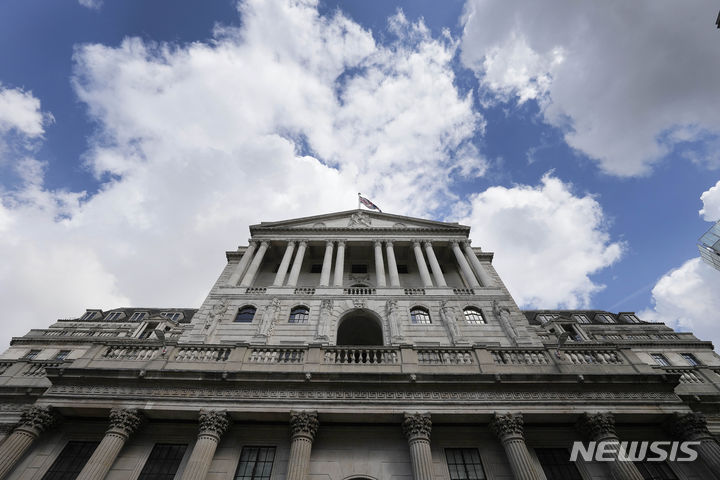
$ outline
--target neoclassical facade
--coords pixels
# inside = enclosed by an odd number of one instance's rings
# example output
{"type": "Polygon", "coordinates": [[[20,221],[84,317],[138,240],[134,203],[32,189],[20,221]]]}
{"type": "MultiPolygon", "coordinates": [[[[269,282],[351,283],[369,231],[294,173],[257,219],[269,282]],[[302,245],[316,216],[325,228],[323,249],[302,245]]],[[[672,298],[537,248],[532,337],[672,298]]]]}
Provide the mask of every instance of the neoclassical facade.
{"type": "Polygon", "coordinates": [[[618,479],[720,479],[720,360],[710,343],[660,324],[641,321],[633,312],[520,310],[492,265],[493,254],[471,245],[467,226],[388,214],[354,210],[251,226],[248,245],[226,253],[227,263],[199,309],[149,308],[88,309],[80,318],[64,319],[15,339],[0,359],[0,480],[206,480],[333,480],[618,479]],[[573,442],[693,441],[698,455],[695,461],[569,460],[573,442]]]}

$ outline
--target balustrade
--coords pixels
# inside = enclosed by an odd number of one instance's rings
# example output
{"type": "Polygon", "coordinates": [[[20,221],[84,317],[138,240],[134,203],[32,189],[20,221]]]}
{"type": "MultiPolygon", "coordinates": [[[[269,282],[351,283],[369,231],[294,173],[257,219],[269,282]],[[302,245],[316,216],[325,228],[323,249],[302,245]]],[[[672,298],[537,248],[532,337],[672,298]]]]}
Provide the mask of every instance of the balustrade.
{"type": "Polygon", "coordinates": [[[344,288],[343,290],[344,294],[351,295],[361,296],[368,295],[376,295],[376,288],[360,287],[351,287],[349,288],[344,288]]]}
{"type": "Polygon", "coordinates": [[[341,348],[337,348],[327,349],[324,354],[324,363],[335,364],[396,364],[400,363],[399,354],[397,350],[393,349],[353,347],[341,348]]]}
{"type": "Polygon", "coordinates": [[[162,351],[161,347],[128,346],[110,346],[102,357],[106,359],[131,360],[150,360],[154,358],[162,351]]]}
{"type": "Polygon", "coordinates": [[[404,289],[404,294],[407,295],[425,295],[426,293],[425,289],[419,288],[408,288],[404,289]]]}
{"type": "Polygon", "coordinates": [[[23,376],[45,376],[46,372],[45,367],[58,367],[62,365],[62,362],[52,363],[49,362],[37,363],[32,362],[22,373],[23,376]]]}
{"type": "Polygon", "coordinates": [[[667,373],[680,375],[679,383],[692,383],[694,384],[705,383],[705,381],[702,377],[691,370],[681,369],[664,369],[667,373]]]}
{"type": "Polygon", "coordinates": [[[545,350],[492,350],[491,353],[495,364],[516,365],[546,365],[550,364],[550,361],[545,350]]]}
{"type": "Polygon", "coordinates": [[[246,293],[249,294],[265,294],[268,288],[264,287],[250,287],[252,288],[247,288],[246,293]]]}
{"type": "Polygon", "coordinates": [[[457,295],[473,295],[475,294],[474,289],[464,288],[453,288],[453,293],[457,295]]]}
{"type": "Polygon", "coordinates": [[[439,349],[423,349],[417,351],[418,359],[418,363],[421,365],[467,365],[475,363],[471,352],[467,350],[439,349]]]}
{"type": "Polygon", "coordinates": [[[299,288],[295,288],[294,293],[295,294],[310,295],[314,295],[316,290],[315,288],[307,287],[301,287],[299,288]]]}
{"type": "Polygon", "coordinates": [[[227,361],[232,350],[230,347],[209,347],[199,346],[197,347],[179,347],[174,360],[178,362],[198,362],[227,361]]]}
{"type": "Polygon", "coordinates": [[[298,348],[283,348],[280,347],[276,348],[252,348],[250,354],[248,361],[249,363],[270,364],[301,364],[304,362],[305,354],[305,350],[298,348]]]}
{"type": "Polygon", "coordinates": [[[568,361],[574,364],[608,364],[617,365],[625,363],[618,352],[608,350],[562,350],[562,352],[568,361]]]}

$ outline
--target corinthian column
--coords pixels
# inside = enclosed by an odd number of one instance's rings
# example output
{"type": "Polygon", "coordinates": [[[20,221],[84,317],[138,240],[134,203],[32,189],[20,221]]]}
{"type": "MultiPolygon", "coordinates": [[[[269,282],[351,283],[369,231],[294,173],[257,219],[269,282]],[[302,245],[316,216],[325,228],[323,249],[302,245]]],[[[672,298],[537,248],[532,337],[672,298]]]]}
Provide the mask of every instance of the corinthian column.
{"type": "Polygon", "coordinates": [[[295,245],[295,241],[289,241],[275,277],[273,284],[273,286],[281,286],[283,285],[294,249],[295,245]]]}
{"type": "Polygon", "coordinates": [[[214,456],[217,446],[223,434],[227,431],[231,422],[229,417],[225,411],[201,410],[199,416],[199,431],[198,436],[187,465],[180,480],[204,480],[207,474],[214,456]]]}
{"type": "Polygon", "coordinates": [[[396,287],[400,287],[399,275],[396,262],[392,241],[386,241],[386,252],[388,264],[388,272],[390,279],[391,286],[396,287]]]}
{"type": "Polygon", "coordinates": [[[433,287],[432,281],[425,261],[420,244],[420,241],[416,240],[413,243],[413,248],[420,275],[422,280],[425,287],[433,287]]]}
{"type": "Polygon", "coordinates": [[[633,462],[621,459],[618,453],[620,446],[620,441],[615,431],[614,416],[611,412],[600,413],[590,414],[586,413],[581,416],[577,423],[577,429],[587,438],[591,441],[610,443],[617,445],[614,452],[607,450],[608,456],[613,456],[613,461],[607,462],[609,466],[612,477],[616,480],[645,480],[633,462]]]}
{"type": "Polygon", "coordinates": [[[303,240],[299,242],[298,247],[293,264],[287,283],[288,286],[296,286],[298,279],[307,245],[307,241],[303,240]]]}
{"type": "Polygon", "coordinates": [[[30,406],[24,410],[18,424],[13,431],[0,446],[0,479],[5,478],[41,433],[51,427],[57,421],[57,416],[47,407],[30,406]]]}
{"type": "Polygon", "coordinates": [[[463,243],[463,247],[473,269],[482,283],[482,286],[489,287],[494,285],[492,279],[480,262],[471,246],[470,240],[463,243]]]}
{"type": "Polygon", "coordinates": [[[468,262],[460,248],[457,241],[452,241],[451,246],[452,250],[454,253],[462,275],[466,282],[470,288],[475,288],[480,286],[468,262]]]}
{"type": "Polygon", "coordinates": [[[428,258],[435,281],[438,287],[446,287],[447,285],[443,274],[433,249],[431,242],[426,241],[423,243],[425,250],[426,254],[428,258]]]}
{"type": "Polygon", "coordinates": [[[495,413],[490,425],[491,431],[500,439],[509,461],[513,475],[516,480],[539,480],[542,478],[536,470],[524,440],[523,419],[521,414],[502,414],[495,413]]]}
{"type": "Polygon", "coordinates": [[[252,259],[256,248],[257,243],[255,241],[249,240],[249,245],[228,281],[228,284],[235,287],[245,271],[246,268],[252,259]]]}
{"type": "Polygon", "coordinates": [[[329,286],[331,270],[332,259],[333,249],[333,241],[326,241],[326,247],[323,262],[320,281],[320,286],[329,286]]]}
{"type": "Polygon", "coordinates": [[[339,287],[343,287],[344,267],[345,241],[341,240],[338,243],[336,257],[334,277],[334,286],[339,287]]]}
{"type": "Polygon", "coordinates": [[[374,252],[375,266],[377,282],[376,282],[378,287],[386,287],[386,282],[382,250],[382,245],[380,240],[374,240],[374,252]]]}
{"type": "Polygon", "coordinates": [[[677,438],[684,441],[689,441],[700,442],[696,449],[699,457],[707,466],[714,475],[716,479],[720,479],[720,446],[708,430],[706,421],[704,415],[700,413],[692,412],[684,414],[675,413],[666,424],[666,428],[677,438]]]}
{"type": "Polygon", "coordinates": [[[248,270],[245,274],[240,285],[242,287],[247,287],[251,286],[254,280],[260,265],[269,245],[268,241],[263,241],[260,246],[257,252],[254,256],[248,270]]]}
{"type": "Polygon", "coordinates": [[[303,480],[308,470],[310,459],[312,445],[318,429],[319,423],[316,412],[300,411],[290,411],[290,418],[291,443],[286,480],[303,480]]]}
{"type": "Polygon", "coordinates": [[[403,431],[408,441],[412,466],[414,480],[433,480],[433,470],[432,457],[430,445],[430,437],[432,425],[430,414],[426,413],[415,413],[413,414],[405,412],[402,424],[403,431]]]}
{"type": "Polygon", "coordinates": [[[113,408],[110,413],[110,425],[104,437],[86,464],[77,477],[77,480],[103,480],[112,466],[117,456],[132,433],[138,429],[143,420],[142,414],[133,409],[127,409],[113,408]]]}

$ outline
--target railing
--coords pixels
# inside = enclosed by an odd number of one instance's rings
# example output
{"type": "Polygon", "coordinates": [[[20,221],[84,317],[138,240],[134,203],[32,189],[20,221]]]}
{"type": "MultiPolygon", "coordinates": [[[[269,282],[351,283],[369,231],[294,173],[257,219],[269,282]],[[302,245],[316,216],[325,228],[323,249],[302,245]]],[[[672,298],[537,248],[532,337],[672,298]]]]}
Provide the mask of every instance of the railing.
{"type": "Polygon", "coordinates": [[[173,361],[182,362],[202,362],[225,361],[229,358],[232,348],[228,347],[205,347],[199,346],[197,347],[179,347],[176,355],[173,361]]]}
{"type": "Polygon", "coordinates": [[[616,365],[623,364],[623,359],[617,352],[609,350],[561,350],[567,360],[574,364],[609,364],[616,365]]]}
{"type": "Polygon", "coordinates": [[[363,296],[368,295],[376,295],[376,288],[360,287],[351,287],[349,288],[344,288],[343,290],[344,294],[351,295],[363,296]]]}
{"type": "Polygon", "coordinates": [[[299,287],[301,288],[297,288],[294,290],[294,294],[313,295],[315,294],[315,288],[307,287],[299,287]]]}
{"type": "Polygon", "coordinates": [[[22,373],[23,376],[45,376],[46,372],[45,367],[58,367],[62,365],[62,362],[53,363],[47,362],[41,363],[30,363],[26,369],[22,373]]]}
{"type": "Polygon", "coordinates": [[[263,364],[300,364],[304,363],[305,355],[305,350],[300,348],[290,348],[280,347],[274,348],[270,347],[266,348],[253,348],[250,353],[248,360],[249,363],[263,364]]]}
{"type": "Polygon", "coordinates": [[[493,358],[494,363],[498,364],[513,365],[549,365],[550,361],[545,350],[491,350],[491,354],[493,358]]]}
{"type": "Polygon", "coordinates": [[[342,347],[326,349],[323,359],[325,364],[396,364],[400,363],[400,359],[399,352],[395,349],[374,348],[352,347],[343,348],[342,347]]]}
{"type": "Polygon", "coordinates": [[[705,383],[705,380],[701,376],[697,375],[694,371],[690,370],[680,369],[664,369],[667,373],[674,374],[680,374],[680,383],[691,384],[696,384],[705,383]]]}
{"type": "Polygon", "coordinates": [[[4,362],[0,363],[0,375],[6,372],[8,368],[12,366],[14,364],[11,362],[4,362]]]}
{"type": "Polygon", "coordinates": [[[418,363],[421,365],[467,365],[474,364],[475,362],[471,351],[465,350],[454,350],[443,348],[436,349],[426,349],[418,350],[418,363]]]}
{"type": "Polygon", "coordinates": [[[156,357],[162,351],[160,347],[125,346],[109,346],[102,358],[108,359],[129,360],[150,360],[156,357]]]}
{"type": "Polygon", "coordinates": [[[425,289],[421,288],[408,288],[404,289],[404,294],[407,295],[424,295],[426,294],[425,289]]]}
{"type": "Polygon", "coordinates": [[[453,293],[457,295],[473,295],[475,294],[474,289],[460,288],[453,288],[453,293]]]}
{"type": "Polygon", "coordinates": [[[252,287],[246,289],[246,294],[265,294],[268,288],[264,287],[252,287]]]}

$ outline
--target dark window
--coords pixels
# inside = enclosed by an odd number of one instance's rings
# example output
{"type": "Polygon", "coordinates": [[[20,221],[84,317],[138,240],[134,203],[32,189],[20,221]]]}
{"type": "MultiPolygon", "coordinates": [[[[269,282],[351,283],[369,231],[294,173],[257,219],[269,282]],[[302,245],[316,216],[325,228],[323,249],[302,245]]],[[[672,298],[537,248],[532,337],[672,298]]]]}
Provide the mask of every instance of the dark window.
{"type": "Polygon", "coordinates": [[[131,322],[139,322],[145,319],[145,317],[149,314],[146,312],[136,312],[134,313],[133,313],[129,320],[131,322]]]}
{"type": "Polygon", "coordinates": [[[611,316],[606,314],[598,314],[595,316],[595,320],[600,323],[611,324],[616,323],[615,319],[611,316]]]}
{"type": "Polygon", "coordinates": [[[620,317],[623,320],[628,323],[633,323],[637,324],[638,323],[642,323],[638,317],[636,315],[632,314],[621,314],[620,317]]]}
{"type": "Polygon", "coordinates": [[[266,480],[270,479],[275,453],[275,447],[243,447],[239,464],[235,476],[235,480],[266,480]]]}
{"type": "Polygon", "coordinates": [[[138,480],[173,480],[187,448],[186,444],[164,444],[158,443],[153,447],[152,451],[143,468],[138,480]]]}
{"type": "Polygon", "coordinates": [[[160,315],[172,321],[177,322],[182,318],[182,314],[178,312],[162,312],[160,315]]]}
{"type": "Polygon", "coordinates": [[[428,310],[423,307],[416,306],[411,309],[411,322],[414,324],[431,324],[431,319],[428,310]]]}
{"type": "Polygon", "coordinates": [[[105,321],[114,321],[121,320],[125,313],[121,312],[112,312],[108,314],[107,314],[105,318],[105,321]]]}
{"type": "Polygon", "coordinates": [[[681,353],[681,357],[690,365],[692,366],[696,366],[700,365],[700,363],[694,355],[690,353],[681,353]]]}
{"type": "Polygon", "coordinates": [[[289,318],[289,323],[308,323],[309,315],[309,308],[302,306],[294,307],[291,311],[289,318]]]}
{"type": "Polygon", "coordinates": [[[55,360],[59,360],[61,361],[65,360],[68,356],[70,354],[71,350],[61,350],[56,354],[55,359],[55,360]]]}
{"type": "Polygon", "coordinates": [[[28,352],[21,358],[24,360],[31,360],[36,358],[38,356],[37,355],[42,351],[37,349],[33,349],[28,352]]]}
{"type": "Polygon", "coordinates": [[[582,342],[583,338],[573,324],[561,324],[562,328],[567,332],[569,336],[568,338],[573,341],[578,342],[582,342]]]}
{"type": "Polygon", "coordinates": [[[450,480],[485,480],[485,476],[480,457],[477,449],[449,448],[445,450],[449,473],[450,473],[450,480]]]}
{"type": "Polygon", "coordinates": [[[576,314],[571,317],[579,323],[587,324],[591,323],[587,315],[581,314],[576,314]]]}
{"type": "Polygon", "coordinates": [[[471,324],[485,324],[486,322],[480,310],[474,307],[467,307],[463,310],[466,323],[471,324]]]}
{"type": "Polygon", "coordinates": [[[234,321],[241,323],[251,323],[253,320],[256,312],[256,308],[252,306],[244,306],[239,309],[234,321]]]}
{"type": "Polygon", "coordinates": [[[365,264],[352,264],[351,267],[351,273],[356,274],[364,274],[368,272],[368,266],[365,264]]]}
{"type": "Polygon", "coordinates": [[[50,468],[41,479],[43,480],[74,480],[92,455],[99,443],[98,442],[70,441],[62,450],[50,468]]]}
{"type": "Polygon", "coordinates": [[[146,339],[150,337],[155,329],[157,328],[158,324],[158,322],[148,322],[145,328],[141,332],[139,336],[137,337],[140,339],[146,339]]]}
{"type": "Polygon", "coordinates": [[[398,264],[397,266],[397,270],[399,274],[407,274],[409,273],[407,264],[398,264]]]}
{"type": "Polygon", "coordinates": [[[569,451],[564,448],[536,448],[535,451],[547,479],[548,480],[583,480],[576,467],[570,460],[569,451]]]}
{"type": "Polygon", "coordinates": [[[652,359],[659,365],[664,366],[670,366],[670,364],[666,357],[664,355],[657,353],[653,353],[655,354],[651,354],[652,359]]]}
{"type": "Polygon", "coordinates": [[[634,462],[639,471],[645,480],[678,480],[678,478],[665,462],[634,462]]]}
{"type": "Polygon", "coordinates": [[[311,267],[311,273],[321,273],[322,271],[322,264],[312,264],[311,267]]]}

